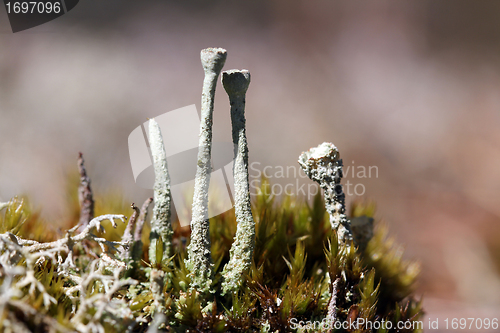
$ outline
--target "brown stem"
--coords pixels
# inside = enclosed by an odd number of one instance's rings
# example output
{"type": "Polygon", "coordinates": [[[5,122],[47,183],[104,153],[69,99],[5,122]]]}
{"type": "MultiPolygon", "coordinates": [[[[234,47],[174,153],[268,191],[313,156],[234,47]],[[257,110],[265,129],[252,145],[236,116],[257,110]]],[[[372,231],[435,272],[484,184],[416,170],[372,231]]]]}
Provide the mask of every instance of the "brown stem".
{"type": "Polygon", "coordinates": [[[132,231],[134,228],[137,219],[140,214],[140,211],[138,207],[133,203],[132,202],[131,207],[134,211],[131,217],[130,218],[126,228],[122,237],[122,241],[125,242],[130,242],[134,240],[132,233],[132,231]]]}
{"type": "Polygon", "coordinates": [[[148,208],[154,199],[150,196],[143,204],[140,210],[140,214],[138,219],[136,225],[134,233],[134,241],[138,241],[141,240],[142,236],[142,232],[145,221],[147,217],[148,212],[148,208]]]}
{"type": "Polygon", "coordinates": [[[80,151],[78,161],[78,166],[80,177],[80,182],[78,190],[78,194],[80,206],[79,230],[83,230],[94,217],[94,202],[92,190],[90,184],[91,183],[90,179],[87,175],[86,170],[84,164],[83,155],[80,151]]]}
{"type": "Polygon", "coordinates": [[[337,305],[336,307],[337,299],[338,285],[340,281],[340,278],[338,278],[332,283],[331,288],[331,297],[328,303],[328,307],[327,320],[328,323],[330,328],[328,332],[330,333],[333,332],[333,328],[336,320],[337,318],[337,305]]]}

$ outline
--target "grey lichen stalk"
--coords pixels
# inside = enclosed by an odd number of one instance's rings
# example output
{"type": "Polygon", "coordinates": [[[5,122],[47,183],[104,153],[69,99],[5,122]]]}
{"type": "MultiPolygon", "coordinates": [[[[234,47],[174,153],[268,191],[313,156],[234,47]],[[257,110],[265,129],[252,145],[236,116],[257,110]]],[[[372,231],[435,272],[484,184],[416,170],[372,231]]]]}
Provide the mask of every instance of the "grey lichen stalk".
{"type": "Polygon", "coordinates": [[[325,206],[330,216],[330,222],[333,229],[337,230],[339,240],[344,241],[352,240],[352,234],[350,222],[345,214],[345,195],[341,184],[341,180],[343,176],[342,161],[338,149],[331,143],[324,142],[317,147],[312,148],[308,151],[301,154],[298,161],[300,165],[308,177],[319,184],[324,192],[325,206]]]}
{"type": "Polygon", "coordinates": [[[186,267],[190,271],[191,281],[191,287],[203,293],[210,291],[210,287],[212,280],[212,262],[210,250],[210,246],[208,212],[208,194],[211,170],[212,121],[213,116],[214,96],[218,78],[226,59],[227,53],[225,49],[219,48],[208,48],[201,51],[201,60],[205,74],[202,93],[201,110],[201,121],[199,141],[198,161],[196,175],[192,209],[191,232],[191,237],[190,244],[188,248],[188,258],[186,261],[186,267]]]}
{"type": "Polygon", "coordinates": [[[232,134],[233,141],[235,148],[233,169],[235,197],[235,210],[237,225],[236,235],[230,251],[230,259],[224,268],[222,274],[224,278],[222,283],[223,293],[236,292],[239,288],[243,280],[244,274],[251,266],[253,253],[255,242],[255,223],[252,215],[249,188],[248,163],[248,149],[245,126],[245,95],[250,83],[250,73],[246,70],[232,70],[223,72],[222,83],[229,97],[231,108],[232,134]]]}
{"type": "Polygon", "coordinates": [[[153,119],[149,119],[149,142],[153,159],[154,170],[155,174],[154,193],[154,199],[153,216],[151,222],[150,244],[149,251],[150,263],[157,263],[156,252],[157,243],[160,237],[163,243],[163,251],[162,262],[166,263],[172,254],[172,242],[173,230],[171,224],[171,200],[170,179],[167,166],[166,154],[160,129],[158,123],[153,119]]]}

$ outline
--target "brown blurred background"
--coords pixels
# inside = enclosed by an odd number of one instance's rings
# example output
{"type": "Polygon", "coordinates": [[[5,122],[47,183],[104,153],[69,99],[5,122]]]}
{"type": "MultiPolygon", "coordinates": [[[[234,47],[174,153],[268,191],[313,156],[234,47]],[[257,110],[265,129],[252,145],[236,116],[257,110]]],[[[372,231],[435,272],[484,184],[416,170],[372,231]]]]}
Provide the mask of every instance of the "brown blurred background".
{"type": "MultiPolygon", "coordinates": [[[[86,0],[65,16],[33,29],[12,35],[4,9],[0,8],[0,200],[6,200],[15,195],[27,193],[46,218],[57,221],[65,218],[66,173],[76,166],[77,153],[82,150],[96,192],[119,187],[131,201],[140,202],[151,193],[134,185],[126,140],[133,129],[147,119],[190,104],[199,105],[203,73],[199,60],[200,49],[216,45],[229,50],[225,68],[247,68],[253,75],[247,98],[247,120],[251,162],[259,162],[261,167],[295,166],[298,154],[324,141],[331,141],[341,150],[345,165],[378,167],[378,177],[346,179],[364,185],[363,199],[377,201],[379,218],[389,224],[391,233],[406,246],[405,257],[422,261],[422,276],[417,294],[423,294],[429,318],[500,316],[500,2],[496,1],[304,1],[168,1],[156,2],[112,0],[102,1],[86,0]]],[[[219,84],[214,123],[214,140],[231,141],[228,99],[219,84]]],[[[270,180],[279,183],[296,182],[289,178],[270,180]]],[[[348,201],[361,199],[353,194],[348,201]]]]}

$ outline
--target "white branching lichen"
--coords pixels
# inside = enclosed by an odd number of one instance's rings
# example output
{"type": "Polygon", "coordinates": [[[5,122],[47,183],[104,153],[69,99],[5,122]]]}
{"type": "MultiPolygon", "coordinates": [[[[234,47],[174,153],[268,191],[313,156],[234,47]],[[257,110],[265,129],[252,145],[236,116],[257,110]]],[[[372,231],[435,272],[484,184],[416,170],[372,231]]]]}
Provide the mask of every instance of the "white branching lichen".
{"type": "Polygon", "coordinates": [[[105,214],[97,217],[91,220],[84,230],[75,236],[70,236],[70,234],[76,231],[77,227],[70,229],[66,237],[53,242],[41,243],[31,240],[25,240],[11,234],[11,236],[15,237],[20,245],[26,246],[26,249],[31,253],[44,250],[53,250],[57,252],[61,250],[72,250],[72,246],[77,242],[80,242],[86,239],[96,241],[100,246],[103,253],[108,253],[107,247],[117,251],[117,247],[122,246],[126,247],[128,245],[123,242],[114,242],[98,237],[91,232],[94,229],[104,232],[105,230],[100,223],[106,220],[109,220],[115,229],[117,226],[114,220],[120,220],[124,223],[127,217],[123,215],[109,214],[105,214]]]}
{"type": "Polygon", "coordinates": [[[244,113],[245,109],[245,95],[250,83],[250,73],[246,70],[231,70],[223,72],[222,79],[223,86],[229,97],[231,108],[232,132],[233,143],[235,147],[233,168],[235,197],[235,210],[237,225],[237,229],[235,239],[230,250],[230,259],[224,268],[222,273],[224,280],[222,283],[223,293],[236,292],[240,287],[244,278],[244,274],[251,266],[253,253],[255,242],[255,223],[252,215],[249,188],[248,161],[248,149],[245,124],[246,122],[244,113]]]}
{"type": "MultiPolygon", "coordinates": [[[[20,301],[19,297],[24,294],[23,288],[28,288],[28,294],[33,300],[37,293],[41,295],[43,305],[47,309],[58,301],[48,291],[37,275],[36,271],[46,260],[50,260],[57,268],[56,276],[64,277],[73,287],[63,287],[65,293],[74,303],[74,316],[69,320],[78,332],[104,332],[103,321],[112,322],[121,327],[135,325],[137,321],[132,314],[128,301],[114,297],[117,291],[128,285],[137,284],[136,280],[119,278],[125,266],[122,262],[114,258],[110,251],[128,247],[126,242],[112,242],[96,236],[91,232],[95,229],[104,231],[101,224],[103,220],[108,220],[116,227],[115,219],[125,221],[126,217],[122,215],[109,215],[98,216],[91,220],[81,232],[73,236],[80,224],[69,230],[64,238],[51,242],[42,243],[21,238],[9,232],[0,234],[0,265],[1,269],[0,298],[0,317],[3,317],[4,311],[7,306],[12,309],[16,309],[37,322],[41,322],[52,331],[68,331],[55,320],[41,313],[27,304],[20,301]],[[73,261],[73,248],[77,243],[81,243],[85,240],[94,241],[98,243],[102,251],[98,258],[91,263],[89,273],[80,276],[75,274],[82,273],[73,261]],[[88,290],[97,290],[99,285],[104,287],[104,293],[94,293],[88,294],[88,290]]],[[[25,328],[16,318],[10,316],[2,323],[4,329],[25,328]]]]}
{"type": "Polygon", "coordinates": [[[188,258],[186,261],[186,267],[190,271],[191,283],[191,287],[196,289],[202,293],[206,293],[210,291],[212,280],[212,262],[210,250],[210,246],[208,212],[208,194],[211,171],[212,122],[213,116],[214,96],[218,78],[226,59],[227,53],[225,49],[219,48],[208,48],[201,51],[201,60],[205,74],[202,92],[201,111],[201,123],[200,128],[198,157],[192,208],[191,233],[191,240],[188,249],[188,258]]]}
{"type": "Polygon", "coordinates": [[[333,229],[337,230],[339,240],[344,241],[352,240],[352,233],[349,221],[345,213],[345,195],[341,184],[341,180],[343,176],[342,163],[338,149],[331,143],[324,142],[317,147],[312,148],[308,151],[301,154],[298,161],[307,176],[314,181],[318,183],[324,192],[325,202],[326,209],[330,216],[330,222],[333,229]]]}
{"type": "Polygon", "coordinates": [[[167,262],[172,252],[172,242],[173,230],[171,224],[171,200],[170,179],[168,171],[166,154],[160,128],[158,124],[154,119],[149,119],[149,142],[153,159],[153,163],[155,175],[154,192],[154,201],[153,216],[151,222],[151,228],[149,254],[150,262],[154,264],[158,262],[156,255],[156,245],[159,238],[161,237],[163,244],[163,252],[162,261],[167,262]]]}

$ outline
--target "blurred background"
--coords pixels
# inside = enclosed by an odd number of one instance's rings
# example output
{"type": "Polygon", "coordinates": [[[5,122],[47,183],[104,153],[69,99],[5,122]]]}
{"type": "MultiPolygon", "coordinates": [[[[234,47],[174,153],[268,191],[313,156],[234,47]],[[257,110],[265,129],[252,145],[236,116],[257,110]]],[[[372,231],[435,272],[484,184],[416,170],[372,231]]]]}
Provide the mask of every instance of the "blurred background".
{"type": "MultiPolygon", "coordinates": [[[[266,166],[272,182],[297,184],[294,175],[276,174],[280,167],[296,168],[299,153],[324,141],[332,141],[340,150],[345,165],[358,170],[375,166],[373,174],[348,174],[345,180],[361,186],[347,200],[373,200],[378,204],[377,217],[389,225],[391,233],[406,248],[405,257],[422,262],[422,274],[416,295],[423,295],[427,318],[500,317],[500,8],[500,1],[346,1],[295,0],[146,2],[109,0],[105,1],[82,1],[71,12],[42,26],[12,34],[4,8],[0,8],[0,201],[18,195],[29,195],[31,201],[54,226],[66,218],[67,175],[76,169],[77,152],[82,151],[95,193],[118,189],[128,201],[141,202],[152,193],[137,186],[132,176],[127,143],[129,133],[147,119],[193,103],[199,108],[203,73],[198,56],[202,47],[224,47],[229,51],[225,69],[244,68],[251,70],[252,82],[247,94],[247,129],[251,163],[260,170],[266,166]]],[[[214,116],[214,140],[231,141],[228,98],[219,83],[214,116]]]]}

